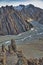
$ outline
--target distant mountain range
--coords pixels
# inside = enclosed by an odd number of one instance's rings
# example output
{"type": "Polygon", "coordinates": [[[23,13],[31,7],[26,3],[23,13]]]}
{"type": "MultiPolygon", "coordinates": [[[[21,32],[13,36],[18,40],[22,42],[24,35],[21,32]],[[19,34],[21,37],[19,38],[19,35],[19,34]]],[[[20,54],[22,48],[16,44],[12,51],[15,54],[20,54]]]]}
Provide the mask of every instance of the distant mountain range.
{"type": "Polygon", "coordinates": [[[3,7],[3,5],[0,9],[0,35],[16,35],[20,33],[25,32],[31,30],[31,28],[33,28],[38,27],[39,29],[39,27],[42,28],[43,28],[43,9],[41,9],[32,5],[31,3],[30,5],[24,6],[26,5],[13,6],[15,7],[11,6],[9,6],[3,7]],[[36,22],[34,24],[30,22],[36,22]],[[36,26],[36,24],[37,24],[37,25],[36,26]]]}

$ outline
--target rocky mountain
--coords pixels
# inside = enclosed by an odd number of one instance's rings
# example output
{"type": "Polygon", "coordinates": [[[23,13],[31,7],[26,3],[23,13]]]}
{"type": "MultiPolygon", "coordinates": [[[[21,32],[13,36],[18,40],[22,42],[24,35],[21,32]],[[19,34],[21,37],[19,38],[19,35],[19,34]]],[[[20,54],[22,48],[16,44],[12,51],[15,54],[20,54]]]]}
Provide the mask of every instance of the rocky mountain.
{"type": "Polygon", "coordinates": [[[22,5],[18,6],[22,8],[21,11],[17,6],[16,9],[19,13],[19,15],[20,13],[22,17],[26,20],[28,20],[26,19],[30,20],[30,18],[36,21],[40,21],[38,22],[43,23],[43,9],[41,9],[37,7],[33,6],[35,5],[33,5],[31,4],[26,6],[22,5]]]}
{"type": "Polygon", "coordinates": [[[0,35],[15,35],[29,30],[34,27],[30,22],[33,21],[35,21],[43,25],[43,9],[38,8],[30,4],[30,5],[25,6],[23,5],[15,6],[17,7],[9,6],[3,7],[3,5],[0,9],[0,35]]]}

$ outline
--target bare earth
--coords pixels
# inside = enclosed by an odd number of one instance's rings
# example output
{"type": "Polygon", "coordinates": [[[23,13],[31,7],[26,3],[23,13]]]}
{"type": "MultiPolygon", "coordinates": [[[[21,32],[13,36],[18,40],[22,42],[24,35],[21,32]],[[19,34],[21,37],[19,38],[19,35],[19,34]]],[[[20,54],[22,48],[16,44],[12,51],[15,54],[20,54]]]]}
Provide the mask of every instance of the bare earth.
{"type": "MultiPolygon", "coordinates": [[[[31,42],[33,43],[20,44],[16,44],[17,46],[17,50],[23,50],[23,53],[24,55],[27,59],[32,58],[42,58],[43,56],[43,40],[42,40],[38,42],[36,41],[35,43],[31,42]]],[[[16,64],[18,59],[16,54],[11,55],[7,53],[7,65],[12,65],[16,64]]],[[[0,36],[0,40],[1,42],[5,40],[5,39],[8,40],[12,40],[10,38],[6,38],[2,37],[2,39],[0,36]]]]}
{"type": "MultiPolygon", "coordinates": [[[[42,47],[43,44],[38,45],[40,44],[36,45],[38,44],[34,45],[36,44],[24,44],[26,45],[22,44],[24,45],[17,45],[17,49],[19,50],[23,50],[23,53],[24,55],[27,59],[32,58],[39,58],[43,57],[43,45],[42,47]],[[41,46],[40,47],[40,45],[41,45],[41,46]]],[[[16,54],[12,55],[9,55],[8,53],[7,60],[7,65],[12,65],[16,64],[18,59],[16,54]]]]}
{"type": "MultiPolygon", "coordinates": [[[[17,50],[23,50],[23,53],[24,55],[27,59],[32,58],[39,58],[43,57],[43,44],[38,45],[40,44],[24,44],[26,45],[22,44],[18,44],[17,46],[17,50]]],[[[7,53],[7,65],[12,65],[16,64],[18,59],[16,54],[15,53],[11,55],[7,53]]]]}
{"type": "Polygon", "coordinates": [[[36,58],[34,57],[38,58],[43,57],[43,44],[26,44],[24,45],[18,45],[19,49],[22,49],[24,54],[27,58],[31,58],[29,57],[36,58]]]}

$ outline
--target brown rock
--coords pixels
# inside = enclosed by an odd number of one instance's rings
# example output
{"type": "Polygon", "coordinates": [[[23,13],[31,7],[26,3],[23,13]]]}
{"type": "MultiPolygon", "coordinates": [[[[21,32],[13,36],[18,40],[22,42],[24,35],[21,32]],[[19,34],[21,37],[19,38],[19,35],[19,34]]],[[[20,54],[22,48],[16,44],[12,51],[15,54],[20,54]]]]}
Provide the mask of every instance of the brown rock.
{"type": "Polygon", "coordinates": [[[19,58],[24,56],[23,53],[23,52],[24,51],[21,50],[17,51],[17,57],[19,58]]]}
{"type": "Polygon", "coordinates": [[[8,45],[8,52],[12,54],[13,52],[11,45],[8,45]]]}
{"type": "Polygon", "coordinates": [[[18,60],[16,65],[28,65],[27,59],[24,57],[20,57],[18,60]]]}
{"type": "Polygon", "coordinates": [[[28,65],[27,59],[24,57],[22,50],[20,50],[19,52],[18,50],[17,57],[18,55],[18,60],[16,65],[28,65]]]}
{"type": "Polygon", "coordinates": [[[11,39],[11,46],[13,51],[16,52],[17,50],[17,49],[16,45],[15,40],[11,39]]]}
{"type": "Polygon", "coordinates": [[[1,64],[6,65],[6,56],[5,52],[1,52],[0,55],[0,63],[3,63],[1,64]]]}
{"type": "Polygon", "coordinates": [[[6,54],[7,49],[6,49],[4,44],[2,44],[2,52],[5,52],[6,54]]]}

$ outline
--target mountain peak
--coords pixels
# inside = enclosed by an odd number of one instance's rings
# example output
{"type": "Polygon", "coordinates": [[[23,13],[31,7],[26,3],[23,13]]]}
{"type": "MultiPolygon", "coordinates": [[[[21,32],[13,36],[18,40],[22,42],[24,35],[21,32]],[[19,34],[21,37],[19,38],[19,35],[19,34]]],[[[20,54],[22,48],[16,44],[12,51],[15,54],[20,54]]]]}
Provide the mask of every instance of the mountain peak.
{"type": "Polygon", "coordinates": [[[25,7],[25,5],[24,5],[20,5],[18,6],[25,7]]]}
{"type": "Polygon", "coordinates": [[[25,7],[34,8],[34,5],[30,4],[25,7]]]}
{"type": "Polygon", "coordinates": [[[29,5],[30,7],[34,7],[34,5],[30,4],[29,5]]]}

